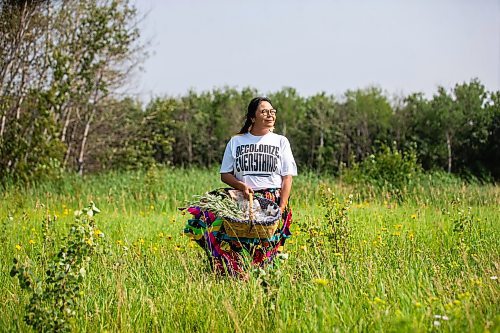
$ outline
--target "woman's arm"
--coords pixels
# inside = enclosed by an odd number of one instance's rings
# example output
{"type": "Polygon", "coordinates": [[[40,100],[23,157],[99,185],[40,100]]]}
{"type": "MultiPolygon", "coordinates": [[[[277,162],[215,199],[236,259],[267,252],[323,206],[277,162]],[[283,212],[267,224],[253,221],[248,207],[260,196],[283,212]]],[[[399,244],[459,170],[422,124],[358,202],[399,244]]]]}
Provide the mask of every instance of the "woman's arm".
{"type": "Polygon", "coordinates": [[[288,200],[290,196],[292,184],[292,175],[285,175],[287,176],[282,176],[282,184],[280,194],[280,208],[283,213],[288,203],[288,200]]]}
{"type": "Polygon", "coordinates": [[[221,181],[235,189],[241,190],[246,198],[248,199],[250,193],[254,193],[253,189],[251,188],[243,182],[238,180],[233,174],[229,173],[221,173],[221,181]]]}

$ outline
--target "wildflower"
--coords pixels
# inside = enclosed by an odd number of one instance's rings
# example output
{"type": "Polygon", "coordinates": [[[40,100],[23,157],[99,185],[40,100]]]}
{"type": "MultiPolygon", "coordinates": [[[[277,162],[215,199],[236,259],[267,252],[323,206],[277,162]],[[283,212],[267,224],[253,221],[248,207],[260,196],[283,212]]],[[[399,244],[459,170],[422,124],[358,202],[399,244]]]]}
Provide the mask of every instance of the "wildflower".
{"type": "Polygon", "coordinates": [[[341,257],[342,255],[342,253],[334,253],[334,256],[341,257]]]}
{"type": "Polygon", "coordinates": [[[178,245],[177,244],[174,248],[175,251],[180,251],[181,249],[182,248],[178,245]]]}
{"type": "Polygon", "coordinates": [[[122,240],[118,240],[116,241],[117,245],[123,245],[123,241],[122,240]]]}
{"type": "Polygon", "coordinates": [[[481,279],[479,278],[475,279],[471,278],[471,281],[473,285],[482,286],[483,284],[481,279]]]}
{"type": "Polygon", "coordinates": [[[382,231],[384,232],[388,230],[386,227],[382,227],[381,230],[382,231]]]}
{"type": "Polygon", "coordinates": [[[416,214],[412,214],[411,217],[411,219],[415,220],[417,217],[417,215],[416,214]]]}
{"type": "Polygon", "coordinates": [[[454,300],[453,303],[455,305],[460,305],[461,303],[462,302],[458,300],[454,300]]]}
{"type": "Polygon", "coordinates": [[[159,238],[163,238],[165,236],[163,232],[160,232],[158,235],[159,238]]]}
{"type": "Polygon", "coordinates": [[[157,246],[153,246],[152,248],[152,252],[157,252],[158,251],[158,247],[157,246]]]}
{"type": "Polygon", "coordinates": [[[434,315],[434,318],[437,319],[441,319],[445,321],[448,321],[449,319],[450,318],[445,315],[434,315]]]}
{"type": "Polygon", "coordinates": [[[471,295],[470,292],[466,292],[464,293],[460,293],[458,296],[459,300],[467,299],[470,298],[471,295]]]}
{"type": "Polygon", "coordinates": [[[408,235],[408,237],[410,240],[414,240],[414,233],[412,232],[411,231],[408,235]]]}
{"type": "Polygon", "coordinates": [[[141,239],[140,237],[139,242],[141,245],[145,243],[145,241],[142,237],[141,239]]]}
{"type": "Polygon", "coordinates": [[[318,279],[313,279],[313,281],[312,282],[317,285],[325,286],[329,284],[329,280],[320,278],[316,278],[318,279]]]}
{"type": "Polygon", "coordinates": [[[33,245],[34,244],[37,242],[32,239],[30,239],[29,242],[29,244],[33,245]]]}
{"type": "Polygon", "coordinates": [[[104,237],[104,233],[98,229],[97,229],[95,230],[94,231],[94,235],[100,237],[104,237]]]}
{"type": "Polygon", "coordinates": [[[154,210],[155,207],[152,205],[150,205],[150,210],[154,210]]]}
{"type": "Polygon", "coordinates": [[[440,321],[435,320],[433,323],[433,325],[437,327],[441,325],[440,321]]]}
{"type": "Polygon", "coordinates": [[[18,249],[18,251],[22,249],[22,246],[20,244],[16,244],[15,247],[17,251],[18,249]]]}
{"type": "Polygon", "coordinates": [[[88,239],[87,238],[86,243],[91,246],[92,244],[93,246],[93,240],[92,239],[88,239]]]}
{"type": "Polygon", "coordinates": [[[377,304],[385,305],[386,303],[385,301],[378,297],[375,297],[373,300],[374,303],[377,304]]]}
{"type": "Polygon", "coordinates": [[[307,252],[307,247],[305,245],[301,245],[303,246],[299,246],[301,247],[299,248],[305,252],[307,252]]]}
{"type": "Polygon", "coordinates": [[[289,254],[287,253],[278,253],[276,257],[279,259],[286,260],[289,258],[289,254]]]}
{"type": "Polygon", "coordinates": [[[491,276],[490,279],[493,280],[498,280],[498,276],[491,276]]]}
{"type": "Polygon", "coordinates": [[[391,235],[395,236],[399,236],[402,234],[399,232],[395,232],[391,235]]]}
{"type": "Polygon", "coordinates": [[[393,226],[395,227],[394,228],[398,230],[402,229],[403,225],[404,224],[397,224],[393,226]]]}
{"type": "Polygon", "coordinates": [[[418,308],[422,307],[422,304],[421,303],[417,301],[417,302],[414,303],[414,305],[418,308]]]}

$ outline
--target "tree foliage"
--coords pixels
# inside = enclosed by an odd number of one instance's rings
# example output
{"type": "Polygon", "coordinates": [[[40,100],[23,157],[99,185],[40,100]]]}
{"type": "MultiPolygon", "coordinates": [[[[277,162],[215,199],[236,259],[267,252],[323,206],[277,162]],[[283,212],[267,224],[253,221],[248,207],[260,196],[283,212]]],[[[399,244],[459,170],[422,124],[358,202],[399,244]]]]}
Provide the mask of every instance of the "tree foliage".
{"type": "MultiPolygon", "coordinates": [[[[133,6],[126,0],[112,0],[12,1],[0,0],[0,181],[29,181],[60,176],[64,170],[82,173],[114,169],[148,168],[153,165],[194,166],[208,167],[219,164],[227,141],[238,132],[243,124],[248,102],[260,92],[252,88],[237,89],[226,87],[203,92],[190,91],[179,97],[156,97],[144,106],[130,97],[118,95],[117,91],[127,82],[128,75],[143,55],[141,46],[138,42],[137,15],[133,6]]],[[[414,149],[418,161],[425,170],[440,169],[469,176],[498,179],[500,175],[499,162],[500,92],[488,91],[476,78],[469,82],[459,83],[452,89],[439,88],[430,99],[416,92],[392,102],[378,86],[346,91],[342,96],[332,96],[322,92],[305,98],[290,86],[268,94],[278,112],[275,132],[288,136],[299,167],[340,175],[345,167],[349,168],[364,160],[385,145],[402,152],[414,149]]]]}

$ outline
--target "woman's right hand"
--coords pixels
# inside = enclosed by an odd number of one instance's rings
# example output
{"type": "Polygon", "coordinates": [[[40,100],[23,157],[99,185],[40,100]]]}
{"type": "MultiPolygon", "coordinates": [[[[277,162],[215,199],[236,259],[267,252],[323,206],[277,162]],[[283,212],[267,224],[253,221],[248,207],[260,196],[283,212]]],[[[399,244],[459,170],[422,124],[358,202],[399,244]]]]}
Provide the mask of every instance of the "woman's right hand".
{"type": "Polygon", "coordinates": [[[250,193],[254,193],[253,189],[243,182],[240,181],[236,179],[234,175],[230,173],[221,173],[221,181],[225,183],[235,189],[242,191],[245,198],[249,200],[250,194],[250,193]]]}
{"type": "Polygon", "coordinates": [[[253,189],[246,185],[245,184],[243,189],[240,190],[243,192],[244,196],[247,200],[250,198],[250,194],[252,194],[253,196],[254,192],[253,189]]]}

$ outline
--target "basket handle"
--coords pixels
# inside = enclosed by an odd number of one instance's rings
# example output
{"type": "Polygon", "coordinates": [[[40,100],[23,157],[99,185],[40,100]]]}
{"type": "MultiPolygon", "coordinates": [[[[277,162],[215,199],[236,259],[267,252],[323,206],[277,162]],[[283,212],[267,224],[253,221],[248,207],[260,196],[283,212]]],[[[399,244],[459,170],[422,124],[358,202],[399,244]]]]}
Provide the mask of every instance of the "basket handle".
{"type": "Polygon", "coordinates": [[[253,221],[253,193],[249,193],[249,220],[252,221],[253,221]]]}

